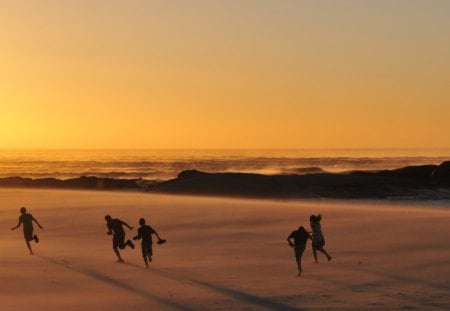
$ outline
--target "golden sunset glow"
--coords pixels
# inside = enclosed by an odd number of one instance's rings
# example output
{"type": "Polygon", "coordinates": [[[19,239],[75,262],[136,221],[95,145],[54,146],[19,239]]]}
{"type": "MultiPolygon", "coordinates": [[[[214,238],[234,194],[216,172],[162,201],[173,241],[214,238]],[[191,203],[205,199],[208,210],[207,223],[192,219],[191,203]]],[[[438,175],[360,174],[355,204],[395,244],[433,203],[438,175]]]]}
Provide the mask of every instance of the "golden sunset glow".
{"type": "Polygon", "coordinates": [[[131,1],[44,1],[0,1],[0,148],[336,148],[449,147],[450,115],[450,1],[131,1]]]}

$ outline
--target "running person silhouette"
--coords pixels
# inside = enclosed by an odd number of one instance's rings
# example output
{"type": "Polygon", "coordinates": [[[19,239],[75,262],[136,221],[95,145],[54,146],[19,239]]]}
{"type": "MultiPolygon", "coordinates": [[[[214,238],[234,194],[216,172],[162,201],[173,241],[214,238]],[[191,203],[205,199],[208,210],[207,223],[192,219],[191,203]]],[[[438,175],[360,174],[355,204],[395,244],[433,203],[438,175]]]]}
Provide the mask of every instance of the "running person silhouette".
{"type": "Polygon", "coordinates": [[[19,221],[18,225],[12,228],[11,229],[11,230],[15,230],[23,224],[23,228],[24,238],[27,246],[30,252],[30,255],[34,255],[30,244],[30,241],[34,240],[37,244],[39,241],[39,239],[37,235],[32,233],[34,230],[33,225],[33,221],[37,224],[40,229],[44,229],[43,228],[35,218],[30,214],[26,213],[26,208],[22,207],[20,210],[21,215],[19,217],[19,221]]]}
{"type": "Polygon", "coordinates": [[[307,243],[307,239],[312,239],[311,235],[307,232],[303,226],[299,226],[298,230],[293,231],[288,237],[287,240],[290,246],[294,248],[298,271],[298,276],[301,276],[302,271],[301,260],[304,251],[307,243]],[[295,243],[292,243],[291,239],[293,239],[295,243]]]}
{"type": "Polygon", "coordinates": [[[326,252],[327,251],[323,248],[325,244],[325,241],[324,237],[322,233],[321,226],[320,222],[322,218],[320,214],[318,215],[311,215],[310,218],[310,223],[312,231],[312,246],[313,254],[315,262],[316,263],[318,262],[317,257],[317,252],[315,251],[319,251],[326,255],[326,256],[329,262],[333,258],[326,252]]]}
{"type": "Polygon", "coordinates": [[[152,248],[153,241],[152,240],[152,234],[156,235],[158,239],[158,244],[162,244],[166,242],[166,240],[162,239],[154,229],[148,225],[145,224],[145,219],[141,217],[139,221],[140,227],[138,230],[138,234],[132,239],[135,240],[143,239],[141,244],[142,248],[142,254],[145,264],[148,269],[149,265],[149,262],[152,262],[152,257],[153,253],[152,248]]]}
{"type": "Polygon", "coordinates": [[[123,249],[128,246],[134,249],[134,245],[130,239],[125,242],[125,232],[122,226],[127,226],[130,230],[134,229],[126,223],[119,219],[112,219],[111,215],[106,215],[105,218],[107,225],[108,230],[107,234],[109,235],[113,234],[113,249],[118,258],[118,262],[124,262],[120,254],[119,249],[123,249]]]}

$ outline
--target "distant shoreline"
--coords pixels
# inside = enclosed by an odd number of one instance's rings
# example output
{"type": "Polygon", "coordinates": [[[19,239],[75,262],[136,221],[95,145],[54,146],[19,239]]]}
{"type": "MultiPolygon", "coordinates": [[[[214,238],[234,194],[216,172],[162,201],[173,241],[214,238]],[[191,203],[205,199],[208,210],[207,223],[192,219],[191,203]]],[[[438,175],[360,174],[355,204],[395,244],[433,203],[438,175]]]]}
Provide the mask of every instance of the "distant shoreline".
{"type": "Polygon", "coordinates": [[[121,179],[86,176],[71,179],[10,177],[0,178],[0,188],[34,188],[57,189],[90,190],[133,190],[151,193],[184,194],[191,195],[210,195],[214,196],[283,199],[321,198],[338,199],[396,199],[419,200],[450,200],[450,160],[437,165],[431,165],[409,166],[397,169],[376,171],[354,171],[342,173],[332,173],[322,172],[303,174],[270,175],[247,173],[210,173],[193,170],[182,171],[176,178],[164,181],[160,181],[140,179],[121,179]]]}

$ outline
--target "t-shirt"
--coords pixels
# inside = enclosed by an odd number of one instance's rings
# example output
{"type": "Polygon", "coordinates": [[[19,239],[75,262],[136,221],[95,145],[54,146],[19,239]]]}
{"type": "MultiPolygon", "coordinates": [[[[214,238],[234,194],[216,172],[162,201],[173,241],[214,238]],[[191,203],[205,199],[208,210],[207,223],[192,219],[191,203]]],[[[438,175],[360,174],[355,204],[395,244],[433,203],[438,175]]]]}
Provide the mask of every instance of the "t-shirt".
{"type": "Polygon", "coordinates": [[[139,235],[142,239],[142,244],[152,244],[152,234],[155,233],[154,229],[147,225],[146,225],[139,227],[138,232],[139,235]]]}
{"type": "Polygon", "coordinates": [[[123,224],[124,224],[121,220],[117,219],[111,219],[107,224],[108,229],[110,229],[116,235],[125,235],[125,232],[123,228],[123,224]]]}
{"type": "Polygon", "coordinates": [[[308,236],[309,236],[306,230],[298,230],[294,231],[290,234],[289,239],[292,238],[294,239],[294,245],[305,245],[307,242],[308,236]]]}
{"type": "Polygon", "coordinates": [[[26,230],[32,230],[33,228],[33,224],[32,222],[33,218],[31,214],[22,214],[19,218],[19,223],[22,223],[23,225],[23,229],[26,230]]]}

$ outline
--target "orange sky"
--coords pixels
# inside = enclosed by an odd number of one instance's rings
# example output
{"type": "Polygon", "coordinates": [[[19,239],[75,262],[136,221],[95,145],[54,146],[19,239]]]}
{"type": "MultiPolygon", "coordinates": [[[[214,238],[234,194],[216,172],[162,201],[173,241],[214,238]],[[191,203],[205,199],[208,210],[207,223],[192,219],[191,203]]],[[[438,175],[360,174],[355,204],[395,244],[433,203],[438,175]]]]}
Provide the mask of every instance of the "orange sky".
{"type": "Polygon", "coordinates": [[[0,0],[0,148],[325,148],[450,147],[450,1],[267,1],[261,0],[231,1],[136,1],[65,1],[44,1],[0,0]]]}

